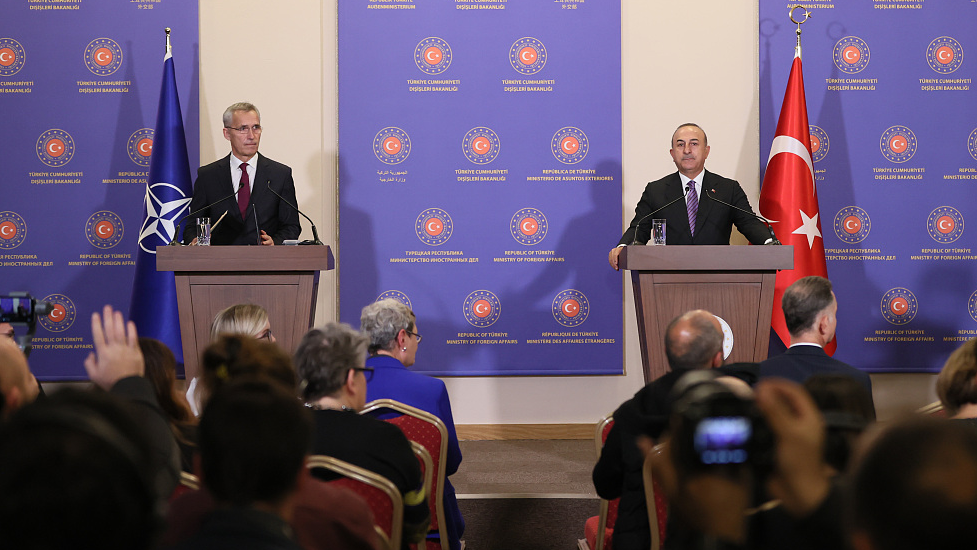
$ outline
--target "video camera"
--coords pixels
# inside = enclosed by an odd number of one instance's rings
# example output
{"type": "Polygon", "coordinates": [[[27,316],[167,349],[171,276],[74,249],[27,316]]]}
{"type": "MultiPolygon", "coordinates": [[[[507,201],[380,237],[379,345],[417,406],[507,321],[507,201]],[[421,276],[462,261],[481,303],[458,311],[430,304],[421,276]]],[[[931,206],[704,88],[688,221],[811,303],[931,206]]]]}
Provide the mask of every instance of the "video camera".
{"type": "Polygon", "coordinates": [[[13,326],[27,326],[27,333],[15,338],[25,356],[29,356],[31,349],[31,341],[35,332],[38,317],[50,314],[54,309],[54,303],[35,299],[28,292],[11,292],[6,295],[0,295],[0,323],[7,323],[13,326]]]}
{"type": "Polygon", "coordinates": [[[698,370],[684,375],[673,388],[674,407],[671,420],[672,450],[676,465],[690,474],[718,472],[735,476],[748,467],[758,481],[763,479],[773,470],[775,445],[772,433],[753,400],[739,395],[728,386],[717,380],[714,371],[698,370]]]}

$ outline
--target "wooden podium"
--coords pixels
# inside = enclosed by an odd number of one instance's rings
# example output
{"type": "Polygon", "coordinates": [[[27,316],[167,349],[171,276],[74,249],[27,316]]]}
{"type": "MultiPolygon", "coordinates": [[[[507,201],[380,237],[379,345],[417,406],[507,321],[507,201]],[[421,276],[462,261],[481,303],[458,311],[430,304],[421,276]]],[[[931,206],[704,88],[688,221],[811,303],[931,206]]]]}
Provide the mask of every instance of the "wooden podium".
{"type": "Polygon", "coordinates": [[[631,271],[643,369],[646,383],[659,377],[669,370],[664,350],[664,332],[670,320],[691,309],[704,309],[720,317],[727,322],[733,333],[733,347],[726,362],[757,362],[767,358],[776,271],[793,268],[793,246],[752,246],[740,245],[720,246],[682,245],[660,246],[632,245],[622,251],[619,260],[621,268],[631,271]]]}
{"type": "Polygon", "coordinates": [[[200,354],[210,342],[210,327],[217,312],[233,304],[250,303],[260,305],[267,310],[272,331],[281,347],[291,353],[314,322],[319,271],[334,269],[334,259],[329,246],[162,246],[157,248],[157,271],[174,271],[175,277],[186,378],[196,377],[200,354]]]}

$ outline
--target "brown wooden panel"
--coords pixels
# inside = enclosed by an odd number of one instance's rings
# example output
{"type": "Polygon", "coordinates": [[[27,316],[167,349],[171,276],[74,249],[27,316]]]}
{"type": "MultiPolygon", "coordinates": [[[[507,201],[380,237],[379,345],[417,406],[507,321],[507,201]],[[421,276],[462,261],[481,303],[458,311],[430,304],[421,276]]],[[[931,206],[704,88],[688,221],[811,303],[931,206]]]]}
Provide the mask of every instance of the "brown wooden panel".
{"type": "Polygon", "coordinates": [[[173,271],[196,272],[225,271],[316,271],[334,269],[334,258],[329,246],[161,246],[157,250],[157,271],[173,271]]]}
{"type": "Polygon", "coordinates": [[[319,269],[332,269],[334,261],[328,247],[229,247],[158,247],[157,270],[174,270],[179,308],[185,367],[188,378],[197,375],[199,354],[210,342],[209,330],[214,316],[220,310],[237,303],[252,303],[260,305],[268,311],[272,330],[282,348],[291,353],[297,346],[300,338],[313,324],[319,269]]]}
{"type": "Polygon", "coordinates": [[[643,366],[647,383],[668,371],[664,348],[664,330],[673,318],[691,309],[705,309],[723,318],[733,331],[734,345],[728,362],[759,361],[766,357],[776,270],[793,267],[792,247],[728,246],[628,246],[622,253],[622,268],[631,269],[643,366]]]}
{"type": "Polygon", "coordinates": [[[699,245],[646,246],[642,245],[626,246],[619,258],[621,268],[631,270],[652,270],[657,271],[678,270],[741,271],[793,269],[793,247],[789,245],[785,246],[762,246],[740,245],[731,246],[699,245]]]}

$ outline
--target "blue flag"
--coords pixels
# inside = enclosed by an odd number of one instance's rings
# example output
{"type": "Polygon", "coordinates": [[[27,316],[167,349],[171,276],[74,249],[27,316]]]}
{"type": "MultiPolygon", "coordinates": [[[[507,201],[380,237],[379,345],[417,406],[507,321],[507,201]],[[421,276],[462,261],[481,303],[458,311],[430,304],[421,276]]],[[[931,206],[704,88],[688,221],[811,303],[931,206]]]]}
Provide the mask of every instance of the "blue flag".
{"type": "Polygon", "coordinates": [[[192,195],[189,162],[184,127],[176,83],[174,63],[167,36],[167,47],[164,59],[162,83],[154,137],[149,176],[144,202],[144,221],[140,230],[136,262],[136,272],[129,314],[129,318],[135,322],[140,335],[160,340],[174,352],[178,363],[183,364],[183,354],[174,276],[172,272],[156,272],[156,247],[166,245],[173,239],[177,224],[188,208],[192,195]]]}

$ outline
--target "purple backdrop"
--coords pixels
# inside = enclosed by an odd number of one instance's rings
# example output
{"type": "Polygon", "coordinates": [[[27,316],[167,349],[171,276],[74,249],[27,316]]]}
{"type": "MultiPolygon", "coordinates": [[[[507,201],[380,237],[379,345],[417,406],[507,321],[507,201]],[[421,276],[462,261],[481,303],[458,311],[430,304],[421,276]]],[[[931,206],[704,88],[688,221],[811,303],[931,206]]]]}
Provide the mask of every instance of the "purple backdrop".
{"type": "MultiPolygon", "coordinates": [[[[969,0],[883,0],[856,2],[826,0],[808,5],[814,16],[802,26],[803,63],[827,267],[839,301],[837,358],[870,372],[937,371],[959,342],[977,336],[977,292],[975,231],[964,226],[977,215],[977,97],[973,83],[977,68],[971,57],[977,50],[977,4],[969,0]]],[[[765,165],[774,133],[793,53],[795,27],[787,17],[789,2],[760,0],[760,61],[761,167],[765,165]]]]}
{"type": "Polygon", "coordinates": [[[56,303],[56,311],[39,323],[30,360],[33,372],[42,380],[86,379],[82,361],[91,349],[89,314],[108,302],[124,312],[128,311],[152,140],[161,83],[165,26],[173,28],[172,41],[192,166],[197,166],[199,149],[197,68],[198,18],[197,0],[151,0],[123,2],[5,0],[0,5],[0,148],[5,152],[1,168],[4,199],[0,203],[0,294],[21,290],[56,303]]]}
{"type": "Polygon", "coordinates": [[[620,236],[621,165],[620,10],[619,2],[508,2],[504,0],[432,2],[351,0],[339,2],[339,86],[340,318],[358,327],[360,308],[381,296],[391,296],[411,304],[424,340],[415,370],[441,375],[620,374],[623,363],[622,277],[606,267],[606,252],[620,236]]]}

